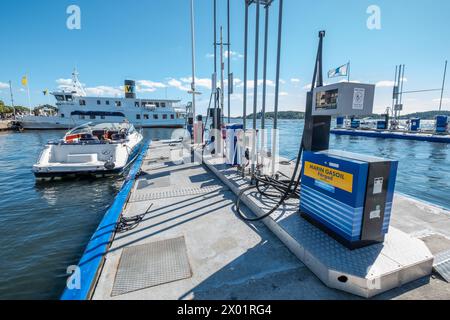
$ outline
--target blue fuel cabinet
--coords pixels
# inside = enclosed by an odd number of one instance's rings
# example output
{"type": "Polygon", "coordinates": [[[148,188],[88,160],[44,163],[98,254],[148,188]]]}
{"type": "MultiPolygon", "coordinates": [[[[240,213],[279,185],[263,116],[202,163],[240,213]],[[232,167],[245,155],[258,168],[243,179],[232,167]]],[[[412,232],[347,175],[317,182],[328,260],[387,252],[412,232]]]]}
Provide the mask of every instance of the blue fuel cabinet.
{"type": "Polygon", "coordinates": [[[342,151],[328,150],[319,152],[305,152],[303,160],[301,191],[300,211],[303,217],[330,235],[350,249],[354,249],[382,242],[389,228],[398,165],[397,161],[351,153],[342,151]]]}

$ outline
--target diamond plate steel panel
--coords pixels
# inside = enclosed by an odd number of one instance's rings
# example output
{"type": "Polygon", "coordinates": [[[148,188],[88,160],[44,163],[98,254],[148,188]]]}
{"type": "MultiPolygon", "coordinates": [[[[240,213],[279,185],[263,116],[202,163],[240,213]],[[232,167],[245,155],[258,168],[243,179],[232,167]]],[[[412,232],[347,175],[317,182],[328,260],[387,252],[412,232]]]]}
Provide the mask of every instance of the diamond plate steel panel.
{"type": "Polygon", "coordinates": [[[437,254],[435,257],[435,263],[433,267],[436,273],[437,272],[446,282],[450,283],[450,250],[437,254]]]}
{"type": "Polygon", "coordinates": [[[125,248],[122,254],[111,295],[116,296],[135,291],[192,277],[184,236],[179,238],[171,239],[142,245],[125,248]]]}
{"type": "Polygon", "coordinates": [[[138,202],[152,200],[171,198],[178,197],[193,195],[205,194],[227,190],[222,186],[216,185],[218,186],[198,187],[179,189],[173,189],[154,192],[142,193],[136,193],[131,197],[130,202],[138,202]]]}

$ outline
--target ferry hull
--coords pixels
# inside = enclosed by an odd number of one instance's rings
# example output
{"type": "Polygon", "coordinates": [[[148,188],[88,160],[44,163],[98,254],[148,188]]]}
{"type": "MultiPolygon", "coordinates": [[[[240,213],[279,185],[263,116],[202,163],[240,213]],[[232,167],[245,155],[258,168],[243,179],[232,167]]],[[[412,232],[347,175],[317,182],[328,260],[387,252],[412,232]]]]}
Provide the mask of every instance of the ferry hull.
{"type": "MultiPolygon", "coordinates": [[[[23,129],[28,130],[70,130],[68,129],[84,124],[81,122],[77,122],[73,121],[67,122],[62,123],[62,122],[31,121],[23,120],[18,121],[23,129]]],[[[140,123],[136,123],[130,122],[137,128],[167,128],[171,129],[184,128],[184,121],[178,121],[180,122],[166,123],[152,123],[146,124],[140,123]]]]}

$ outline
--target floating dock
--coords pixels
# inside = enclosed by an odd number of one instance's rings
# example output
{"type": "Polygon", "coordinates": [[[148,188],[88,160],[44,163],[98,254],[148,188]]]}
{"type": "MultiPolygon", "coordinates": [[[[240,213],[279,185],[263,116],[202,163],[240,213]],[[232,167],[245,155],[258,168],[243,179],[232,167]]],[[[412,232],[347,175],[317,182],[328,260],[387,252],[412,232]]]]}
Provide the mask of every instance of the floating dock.
{"type": "Polygon", "coordinates": [[[444,143],[450,143],[450,135],[443,135],[421,132],[406,132],[396,131],[374,130],[348,129],[340,128],[331,129],[331,133],[337,135],[357,136],[366,137],[376,138],[391,139],[395,139],[410,140],[431,142],[444,143]]]}
{"type": "MultiPolygon", "coordinates": [[[[78,266],[79,270],[72,277],[79,277],[79,285],[65,290],[62,299],[137,300],[192,299],[351,299],[375,297],[379,299],[450,299],[450,286],[444,280],[430,276],[433,266],[434,256],[439,257],[440,266],[445,270],[450,246],[450,212],[400,195],[396,195],[392,215],[392,227],[384,244],[350,251],[298,216],[298,200],[291,200],[270,218],[263,222],[245,223],[237,217],[235,209],[236,194],[249,183],[234,168],[221,164],[218,159],[206,157],[204,163],[192,162],[191,156],[185,154],[181,161],[171,161],[175,157],[180,158],[182,144],[170,141],[157,141],[143,152],[135,164],[122,190],[94,234],[78,266]],[[141,216],[140,224],[116,234],[116,225],[121,215],[126,218],[141,216]]],[[[243,209],[245,215],[260,215],[275,204],[249,191],[242,200],[247,205],[243,209]]],[[[289,173],[293,166],[287,165],[281,171],[289,173]]],[[[198,150],[193,153],[198,159],[202,153],[198,150]]]]}

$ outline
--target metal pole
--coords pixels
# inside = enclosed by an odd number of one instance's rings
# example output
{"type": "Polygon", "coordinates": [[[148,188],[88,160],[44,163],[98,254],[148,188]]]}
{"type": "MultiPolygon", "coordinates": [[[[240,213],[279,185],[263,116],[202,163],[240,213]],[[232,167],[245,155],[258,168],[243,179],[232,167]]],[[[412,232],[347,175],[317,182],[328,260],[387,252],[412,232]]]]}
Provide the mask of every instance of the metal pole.
{"type": "Polygon", "coordinates": [[[256,26],[255,35],[255,50],[254,83],[253,110],[253,129],[252,150],[252,154],[251,173],[253,178],[256,168],[255,160],[256,162],[256,140],[257,136],[256,132],[257,128],[257,112],[258,96],[257,98],[258,92],[258,78],[259,56],[259,35],[260,13],[260,5],[259,0],[255,0],[256,8],[256,18],[255,22],[256,26]]]}
{"type": "MultiPolygon", "coordinates": [[[[217,23],[216,25],[217,17],[217,4],[216,0],[214,0],[214,25],[214,77],[217,77],[217,29],[217,23]]],[[[217,88],[213,88],[213,89],[215,93],[214,106],[216,110],[217,108],[217,88]]]]}
{"type": "Polygon", "coordinates": [[[220,30],[220,55],[221,75],[221,89],[220,106],[223,111],[224,108],[224,60],[223,41],[223,29],[221,25],[220,30]]]}
{"type": "Polygon", "coordinates": [[[276,130],[278,125],[278,119],[279,97],[279,93],[280,71],[281,51],[282,29],[283,7],[283,0],[279,0],[279,9],[278,34],[277,55],[276,78],[275,96],[274,111],[274,124],[273,129],[276,130]]]}
{"type": "Polygon", "coordinates": [[[245,0],[245,26],[244,47],[244,78],[243,99],[243,127],[244,131],[246,131],[246,127],[247,107],[247,79],[248,51],[248,11],[249,5],[248,0],[245,0]]]}
{"type": "MultiPolygon", "coordinates": [[[[399,101],[400,95],[399,93],[400,89],[400,85],[402,70],[402,65],[399,65],[399,69],[397,82],[398,86],[398,92],[396,98],[396,105],[398,105],[400,100],[399,101]]],[[[397,120],[398,116],[398,110],[395,110],[395,120],[397,120]]]]}
{"type": "Polygon", "coordinates": [[[230,83],[231,77],[230,78],[231,68],[231,49],[230,28],[230,0],[228,0],[227,3],[227,33],[228,53],[228,57],[227,61],[228,65],[227,69],[228,75],[228,98],[227,102],[228,106],[228,123],[232,122],[231,121],[231,94],[230,89],[232,85],[232,83],[230,83]]]}
{"type": "Polygon", "coordinates": [[[14,119],[16,119],[16,109],[14,105],[14,101],[12,87],[12,83],[10,79],[9,84],[10,89],[11,101],[11,106],[13,109],[14,119]]]}
{"type": "Polygon", "coordinates": [[[348,81],[349,83],[350,81],[350,75],[351,67],[350,69],[351,64],[349,60],[347,67],[348,81]]]}
{"type": "Polygon", "coordinates": [[[194,10],[194,0],[191,0],[191,31],[192,37],[191,35],[192,47],[192,82],[191,86],[192,94],[192,107],[194,122],[196,118],[196,98],[195,100],[196,91],[195,74],[196,76],[195,55],[195,24],[194,17],[195,19],[194,10]]]}
{"type": "MultiPolygon", "coordinates": [[[[400,105],[402,104],[403,94],[404,81],[405,71],[405,65],[403,65],[402,72],[401,81],[400,98],[400,105]]],[[[398,114],[400,117],[401,110],[399,110],[398,114]]]]}
{"type": "Polygon", "coordinates": [[[448,62],[446,59],[445,63],[444,72],[442,88],[441,92],[440,103],[439,110],[440,112],[442,108],[443,96],[445,88],[446,76],[447,70],[447,66],[448,62]]]}
{"type": "Polygon", "coordinates": [[[267,58],[268,40],[268,36],[269,14],[269,6],[265,6],[265,26],[264,47],[264,57],[263,68],[264,66],[263,73],[263,84],[262,105],[262,112],[261,125],[261,129],[265,130],[265,124],[266,102],[267,80],[267,58]]]}
{"type": "Polygon", "coordinates": [[[398,88],[396,93],[397,79],[398,66],[396,64],[395,74],[395,78],[393,92],[392,103],[391,116],[394,116],[395,108],[395,100],[398,93],[398,88]]]}
{"type": "Polygon", "coordinates": [[[283,0],[279,0],[279,6],[278,29],[277,52],[276,72],[275,89],[274,114],[274,117],[272,139],[272,147],[271,154],[272,160],[271,173],[274,174],[275,172],[275,162],[276,156],[278,152],[277,148],[278,134],[277,130],[278,128],[278,120],[279,98],[279,94],[280,72],[281,50],[282,30],[283,6],[283,0]]]}

